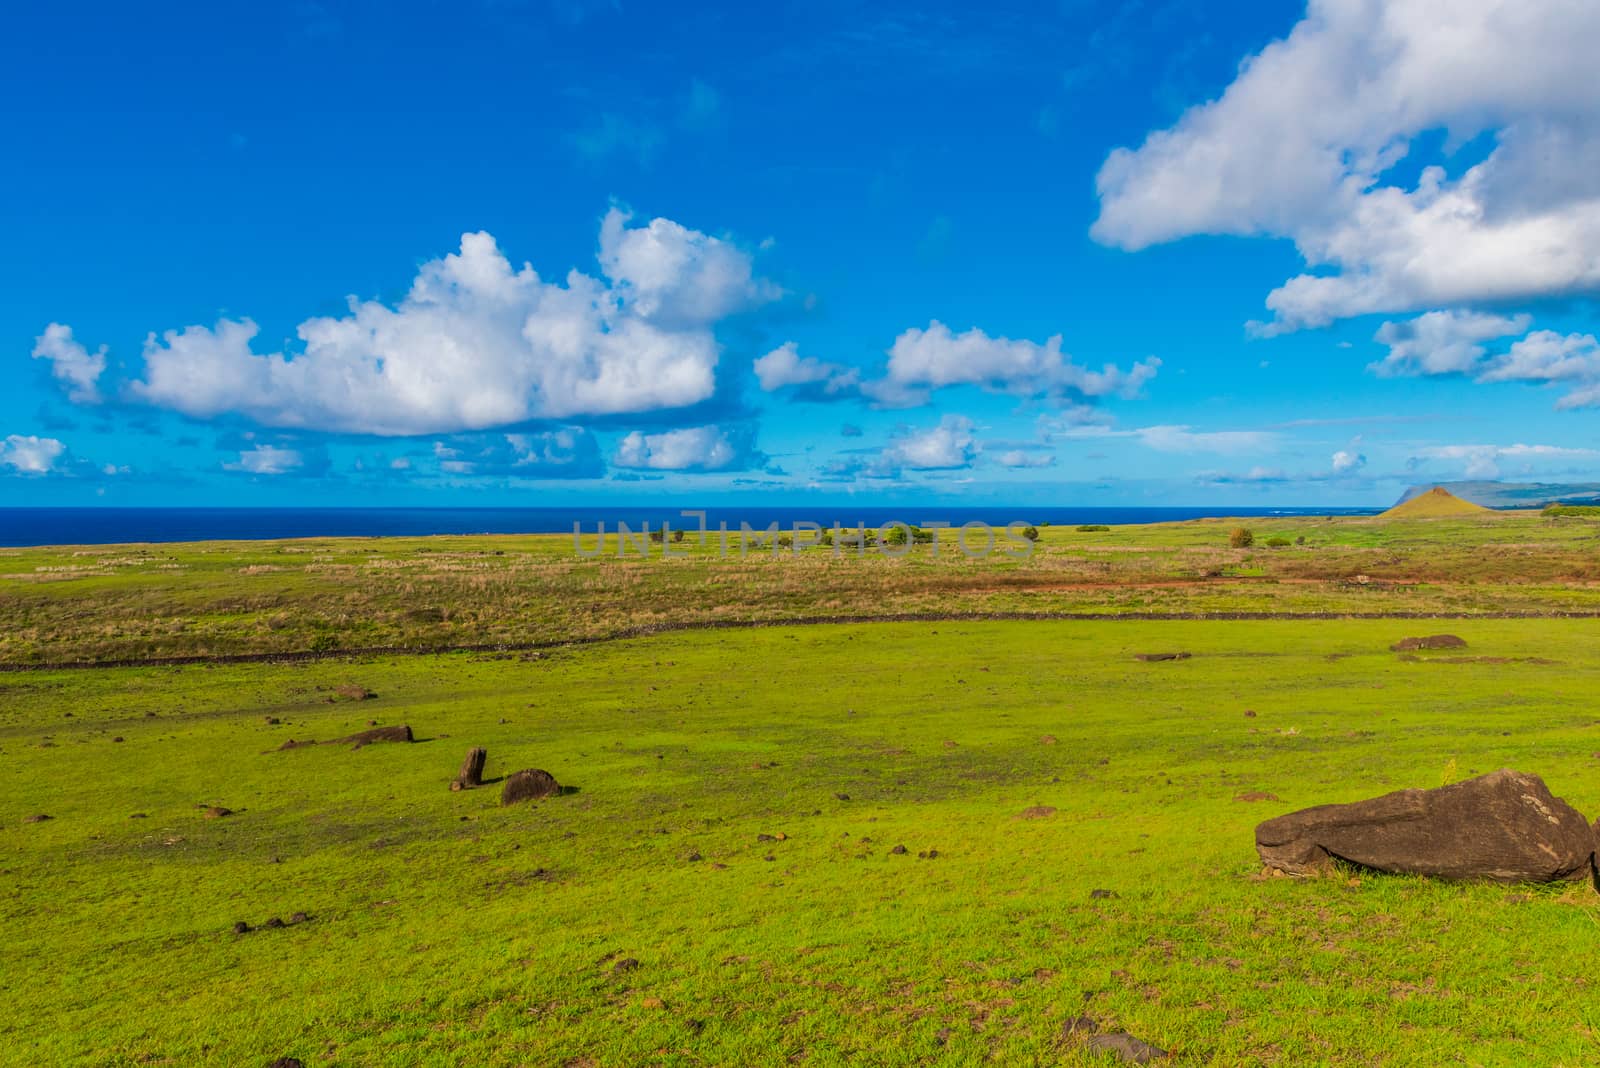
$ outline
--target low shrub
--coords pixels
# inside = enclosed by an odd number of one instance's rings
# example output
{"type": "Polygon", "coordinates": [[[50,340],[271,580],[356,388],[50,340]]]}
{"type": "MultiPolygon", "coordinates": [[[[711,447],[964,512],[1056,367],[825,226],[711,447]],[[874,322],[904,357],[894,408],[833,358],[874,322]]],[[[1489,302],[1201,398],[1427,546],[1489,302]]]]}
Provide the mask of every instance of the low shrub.
{"type": "Polygon", "coordinates": [[[1230,535],[1230,545],[1235,548],[1248,548],[1254,544],[1254,535],[1252,529],[1240,527],[1233,530],[1230,535]]]}
{"type": "Polygon", "coordinates": [[[1076,527],[1076,531],[1081,533],[1098,532],[1109,532],[1110,527],[1106,525],[1092,524],[1084,524],[1076,527]]]}

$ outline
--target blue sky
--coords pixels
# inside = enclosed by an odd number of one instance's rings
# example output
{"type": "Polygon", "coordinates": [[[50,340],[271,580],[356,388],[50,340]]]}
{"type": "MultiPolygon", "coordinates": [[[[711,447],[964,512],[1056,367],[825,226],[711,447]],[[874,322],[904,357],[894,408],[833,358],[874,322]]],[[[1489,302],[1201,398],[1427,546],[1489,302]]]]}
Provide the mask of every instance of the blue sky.
{"type": "Polygon", "coordinates": [[[1586,0],[1463,0],[1442,34],[1426,0],[1283,2],[839,3],[704,6],[495,0],[476,4],[38,5],[7,12],[0,50],[4,86],[0,332],[11,386],[0,394],[0,504],[527,505],[625,501],[1299,505],[1388,504],[1407,484],[1464,478],[1600,480],[1600,357],[1592,296],[1600,289],[1600,101],[1591,86],[1600,10],[1586,0]]]}

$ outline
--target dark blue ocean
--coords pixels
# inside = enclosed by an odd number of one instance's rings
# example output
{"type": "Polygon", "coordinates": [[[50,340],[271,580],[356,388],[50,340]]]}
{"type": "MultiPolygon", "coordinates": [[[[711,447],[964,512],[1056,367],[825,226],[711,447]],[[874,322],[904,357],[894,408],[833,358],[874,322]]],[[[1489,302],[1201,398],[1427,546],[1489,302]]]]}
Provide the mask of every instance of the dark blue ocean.
{"type": "MultiPolygon", "coordinates": [[[[676,527],[695,527],[697,522],[681,519],[679,506],[536,508],[0,508],[0,546],[73,545],[214,540],[274,539],[327,536],[366,537],[490,533],[570,533],[577,522],[589,534],[603,521],[608,532],[624,521],[636,532],[646,522],[655,530],[665,521],[676,527]]],[[[1374,514],[1378,509],[1286,508],[1274,509],[1222,508],[1043,507],[1030,505],[970,507],[846,505],[780,507],[756,506],[707,509],[710,528],[726,521],[733,530],[743,521],[761,529],[776,521],[787,531],[795,521],[875,525],[896,521],[918,524],[941,521],[956,525],[975,520],[1000,526],[1013,521],[1055,525],[1147,523],[1224,516],[1258,517],[1331,514],[1348,515],[1374,514]]]]}

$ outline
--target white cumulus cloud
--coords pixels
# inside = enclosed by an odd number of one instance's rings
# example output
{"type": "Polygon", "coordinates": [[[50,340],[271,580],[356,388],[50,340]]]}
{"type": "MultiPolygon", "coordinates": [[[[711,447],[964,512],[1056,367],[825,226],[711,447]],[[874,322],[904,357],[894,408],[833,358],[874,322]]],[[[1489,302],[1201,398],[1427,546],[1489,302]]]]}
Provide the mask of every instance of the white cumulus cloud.
{"type": "Polygon", "coordinates": [[[20,474],[48,474],[66,451],[64,444],[57,439],[26,435],[11,434],[0,441],[0,467],[9,467],[20,474]]]}
{"type": "Polygon", "coordinates": [[[919,470],[934,470],[955,469],[970,466],[978,450],[973,435],[973,422],[967,416],[945,415],[936,427],[910,431],[893,441],[884,451],[881,458],[884,465],[891,467],[919,470]]]}
{"type": "Polygon", "coordinates": [[[1600,94],[1594,90],[1594,42],[1600,39],[1600,5],[1590,0],[1414,0],[1313,0],[1289,36],[1248,58],[1220,98],[1192,108],[1171,128],[1151,133],[1140,148],[1113,151],[1097,176],[1102,209],[1092,234],[1102,242],[1133,250],[1197,233],[1291,237],[1311,271],[1290,280],[1266,298],[1276,320],[1264,328],[1268,334],[1366,313],[1541,297],[1600,288],[1600,94]],[[1457,173],[1429,165],[1410,188],[1396,183],[1390,172],[1419,134],[1446,130],[1449,149],[1488,133],[1494,140],[1487,157],[1457,173]]]}
{"type": "Polygon", "coordinates": [[[304,351],[255,353],[256,325],[246,319],[153,334],[145,344],[145,377],[129,387],[134,398],[202,419],[235,412],[267,426],[398,436],[494,428],[534,420],[633,413],[687,406],[711,397],[720,350],[712,327],[727,316],[778,297],[781,291],[753,274],[750,257],[731,244],[661,218],[633,228],[626,213],[612,208],[601,224],[599,258],[603,279],[572,270],[562,282],[544,282],[529,264],[515,270],[488,233],[463,234],[459,252],[425,263],[399,305],[351,299],[348,315],[307,319],[297,329],[304,351]]]}
{"type": "Polygon", "coordinates": [[[1076,363],[1062,349],[1062,339],[1058,334],[1041,343],[991,336],[976,327],[958,334],[936,319],[925,329],[911,328],[902,333],[890,348],[886,377],[863,385],[864,393],[887,406],[907,406],[924,403],[932,390],[948,386],[973,385],[992,391],[1020,395],[1071,398],[1135,395],[1156,373],[1161,361],[1153,357],[1134,364],[1126,372],[1109,363],[1098,371],[1076,363]]]}
{"type": "Polygon", "coordinates": [[[53,375],[66,389],[70,400],[76,403],[89,404],[100,403],[101,397],[98,382],[105,369],[107,361],[107,348],[103,345],[92,354],[80,343],[74,339],[72,329],[62,324],[50,323],[36,341],[32,356],[37,359],[46,359],[51,362],[53,375]]]}
{"type": "Polygon", "coordinates": [[[692,472],[708,472],[741,468],[749,462],[752,449],[751,435],[741,428],[725,428],[710,425],[672,430],[659,433],[631,432],[620,441],[613,459],[615,465],[622,468],[692,472]]]}
{"type": "Polygon", "coordinates": [[[1528,329],[1532,318],[1526,315],[1504,316],[1457,310],[1430,312],[1405,322],[1384,322],[1374,338],[1389,348],[1388,354],[1368,369],[1381,376],[1428,375],[1467,373],[1475,371],[1486,353],[1485,342],[1521,333],[1528,329]]]}
{"type": "Polygon", "coordinates": [[[787,388],[795,388],[801,393],[825,398],[852,393],[859,388],[860,374],[858,370],[815,358],[800,356],[796,342],[790,341],[755,360],[753,366],[761,391],[770,393],[787,388]]]}

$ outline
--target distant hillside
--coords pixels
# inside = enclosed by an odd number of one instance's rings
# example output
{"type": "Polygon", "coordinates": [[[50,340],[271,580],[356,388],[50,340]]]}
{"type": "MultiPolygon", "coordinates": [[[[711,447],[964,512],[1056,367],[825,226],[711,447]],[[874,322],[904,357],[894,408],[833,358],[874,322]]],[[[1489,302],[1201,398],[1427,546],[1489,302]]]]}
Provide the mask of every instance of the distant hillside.
{"type": "Polygon", "coordinates": [[[1490,510],[1482,506],[1458,497],[1441,487],[1436,486],[1421,494],[1406,500],[1381,514],[1378,518],[1437,518],[1488,514],[1490,510]]]}
{"type": "Polygon", "coordinates": [[[1462,499],[1492,509],[1539,508],[1552,503],[1575,504],[1600,504],[1600,483],[1551,484],[1533,483],[1508,483],[1488,481],[1463,481],[1413,486],[1397,502],[1402,504],[1429,492],[1437,486],[1462,499]]]}

